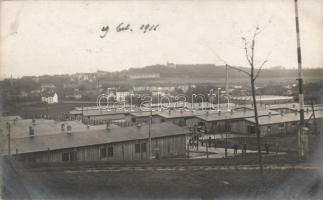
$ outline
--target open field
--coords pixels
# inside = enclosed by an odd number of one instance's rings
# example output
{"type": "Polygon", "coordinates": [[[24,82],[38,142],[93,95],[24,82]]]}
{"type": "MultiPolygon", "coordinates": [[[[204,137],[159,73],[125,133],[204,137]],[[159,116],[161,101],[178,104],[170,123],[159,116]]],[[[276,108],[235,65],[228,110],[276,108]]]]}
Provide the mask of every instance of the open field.
{"type": "MultiPolygon", "coordinates": [[[[145,85],[143,86],[152,85],[170,85],[195,84],[199,84],[212,83],[217,87],[224,87],[225,85],[225,78],[185,78],[178,77],[174,78],[162,78],[154,80],[128,80],[127,83],[131,85],[138,86],[140,86],[145,85]]],[[[270,78],[260,77],[257,81],[257,85],[266,85],[269,83],[290,84],[296,83],[297,82],[295,78],[296,77],[280,77],[270,78]]],[[[240,77],[231,77],[230,80],[230,84],[239,85],[248,85],[249,87],[250,81],[247,77],[242,76],[240,77]]],[[[322,81],[322,77],[305,77],[304,80],[305,83],[316,83],[322,81]]],[[[104,81],[104,83],[109,84],[119,84],[121,85],[125,83],[125,81],[118,81],[112,80],[114,81],[104,81]]]]}
{"type": "Polygon", "coordinates": [[[24,118],[37,118],[42,115],[48,115],[50,118],[62,120],[64,115],[64,113],[66,113],[76,107],[81,107],[82,105],[87,106],[94,106],[97,104],[94,102],[73,102],[71,103],[66,103],[50,104],[48,105],[40,103],[29,105],[18,105],[14,108],[11,110],[10,115],[19,115],[24,118]]]}
{"type": "Polygon", "coordinates": [[[317,153],[306,162],[297,161],[297,155],[263,155],[264,162],[265,186],[260,185],[257,163],[257,154],[252,153],[245,157],[240,156],[227,158],[211,159],[200,159],[196,160],[186,159],[160,160],[149,161],[83,162],[36,163],[20,163],[3,160],[0,164],[3,174],[2,183],[5,187],[2,192],[4,197],[19,199],[133,199],[150,199],[154,198],[165,199],[261,199],[275,199],[279,200],[290,199],[323,199],[323,165],[321,152],[319,147],[317,153]]]}
{"type": "Polygon", "coordinates": [[[25,168],[18,165],[3,165],[6,173],[3,180],[6,187],[3,192],[4,197],[22,199],[108,199],[129,199],[173,198],[180,199],[290,199],[319,199],[323,197],[322,170],[322,166],[297,164],[278,165],[274,164],[268,165],[265,169],[265,183],[263,187],[260,183],[257,167],[249,165],[240,165],[236,167],[220,166],[192,166],[182,169],[177,166],[175,171],[173,167],[163,167],[151,166],[147,168],[132,167],[130,163],[126,170],[116,170],[119,168],[113,167],[108,171],[106,166],[96,167],[93,162],[91,167],[84,168],[80,166],[75,165],[55,167],[51,166],[52,170],[42,170],[37,167],[29,168],[25,168]]]}

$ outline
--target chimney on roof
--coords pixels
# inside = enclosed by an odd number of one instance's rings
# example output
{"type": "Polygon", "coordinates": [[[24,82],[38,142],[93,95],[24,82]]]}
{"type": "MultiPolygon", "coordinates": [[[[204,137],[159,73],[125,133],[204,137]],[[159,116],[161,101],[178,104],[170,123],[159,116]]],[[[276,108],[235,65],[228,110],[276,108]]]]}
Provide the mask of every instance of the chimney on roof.
{"type": "Polygon", "coordinates": [[[268,112],[268,116],[270,119],[271,115],[271,112],[268,112]]]}
{"type": "Polygon", "coordinates": [[[171,110],[169,110],[168,114],[171,115],[171,110]]]}
{"type": "Polygon", "coordinates": [[[232,108],[230,112],[231,114],[232,116],[233,114],[233,110],[232,108]]]}
{"type": "Polygon", "coordinates": [[[34,128],[31,126],[29,126],[29,136],[32,136],[30,137],[34,136],[34,128]]]}
{"type": "Polygon", "coordinates": [[[32,119],[32,125],[36,126],[34,125],[36,125],[36,120],[34,119],[32,119]]]}
{"type": "Polygon", "coordinates": [[[218,115],[221,116],[221,111],[218,111],[218,115]]]}
{"type": "Polygon", "coordinates": [[[209,116],[209,112],[207,110],[206,112],[206,116],[208,117],[209,116]]]}
{"type": "Polygon", "coordinates": [[[65,124],[61,124],[61,131],[64,132],[65,130],[65,124]]]}
{"type": "Polygon", "coordinates": [[[68,125],[67,128],[67,133],[70,134],[71,134],[72,130],[72,126],[70,125],[68,125]]]}

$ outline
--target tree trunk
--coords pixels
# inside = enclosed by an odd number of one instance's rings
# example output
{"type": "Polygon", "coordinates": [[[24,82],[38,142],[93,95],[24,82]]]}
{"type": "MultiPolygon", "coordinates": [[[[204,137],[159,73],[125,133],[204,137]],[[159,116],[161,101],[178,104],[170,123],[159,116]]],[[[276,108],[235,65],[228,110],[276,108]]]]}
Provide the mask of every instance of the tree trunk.
{"type": "Polygon", "coordinates": [[[261,150],[260,137],[260,133],[258,117],[257,104],[256,100],[255,87],[254,72],[254,68],[252,65],[251,70],[251,86],[253,102],[254,112],[255,117],[255,121],[256,125],[255,126],[257,140],[258,158],[259,166],[260,178],[263,185],[264,183],[263,169],[262,156],[261,150]]]}

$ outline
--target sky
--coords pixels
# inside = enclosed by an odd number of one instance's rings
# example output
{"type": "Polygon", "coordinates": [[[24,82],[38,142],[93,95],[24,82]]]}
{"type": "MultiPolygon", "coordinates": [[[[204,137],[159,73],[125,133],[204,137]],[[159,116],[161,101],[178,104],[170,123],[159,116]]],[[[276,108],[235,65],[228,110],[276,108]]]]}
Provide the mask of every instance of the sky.
{"type": "MultiPolygon", "coordinates": [[[[250,38],[257,25],[263,30],[256,40],[256,60],[258,64],[265,60],[269,60],[264,67],[282,66],[289,68],[297,68],[294,0],[256,0],[174,1],[69,1],[12,1],[0,1],[0,78],[17,77],[28,75],[59,74],[69,74],[79,72],[94,72],[98,70],[115,71],[136,67],[143,67],[148,65],[172,63],[181,64],[199,64],[210,63],[220,65],[225,63],[241,66],[248,66],[245,57],[241,37],[250,38]],[[157,29],[144,33],[140,28],[142,24],[158,25],[157,29]],[[129,24],[132,31],[126,30],[118,33],[115,28],[121,23],[129,24]],[[109,26],[109,30],[103,39],[102,26],[109,26]]],[[[323,67],[323,0],[299,0],[299,7],[303,68],[309,68],[323,67]]]]}

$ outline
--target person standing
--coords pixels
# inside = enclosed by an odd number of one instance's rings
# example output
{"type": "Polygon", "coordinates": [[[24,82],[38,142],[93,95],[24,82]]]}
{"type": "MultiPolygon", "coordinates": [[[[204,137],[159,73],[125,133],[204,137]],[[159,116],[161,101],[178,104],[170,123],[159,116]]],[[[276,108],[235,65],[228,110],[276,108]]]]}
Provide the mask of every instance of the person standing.
{"type": "Polygon", "coordinates": [[[265,145],[266,154],[269,154],[269,148],[270,146],[267,142],[265,145]]]}
{"type": "Polygon", "coordinates": [[[236,155],[237,154],[238,146],[237,144],[234,144],[234,155],[236,155]]]}
{"type": "Polygon", "coordinates": [[[246,142],[245,144],[244,142],[242,153],[243,151],[243,155],[246,156],[247,146],[246,142]]]}

